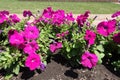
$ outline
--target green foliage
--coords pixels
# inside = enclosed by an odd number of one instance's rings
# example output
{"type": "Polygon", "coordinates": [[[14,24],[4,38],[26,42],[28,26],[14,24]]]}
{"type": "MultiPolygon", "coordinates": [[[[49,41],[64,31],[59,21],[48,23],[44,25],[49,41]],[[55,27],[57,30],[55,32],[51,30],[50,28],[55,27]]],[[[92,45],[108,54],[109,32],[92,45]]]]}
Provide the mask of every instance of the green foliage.
{"type": "Polygon", "coordinates": [[[120,60],[112,62],[112,64],[114,67],[114,69],[115,71],[120,70],[120,60]]]}
{"type": "MultiPolygon", "coordinates": [[[[98,33],[97,32],[96,26],[93,26],[92,24],[94,20],[95,19],[87,19],[85,23],[81,26],[76,22],[70,22],[65,19],[63,23],[60,25],[53,24],[51,19],[46,22],[42,21],[42,20],[40,21],[38,17],[42,18],[41,17],[43,16],[34,16],[35,20],[35,22],[31,22],[29,25],[33,26],[34,25],[35,27],[36,25],[40,32],[39,36],[40,37],[36,39],[37,44],[38,42],[39,50],[36,50],[35,53],[38,53],[40,56],[41,64],[43,63],[46,67],[47,63],[47,58],[55,54],[60,54],[66,58],[72,66],[79,66],[81,63],[82,56],[85,52],[89,52],[93,54],[94,54],[95,58],[97,54],[98,61],[98,65],[99,64],[103,63],[103,59],[104,57],[110,60],[110,64],[114,65],[115,67],[115,69],[119,70],[120,68],[120,57],[119,59],[120,53],[120,45],[114,42],[113,40],[113,36],[114,34],[119,32],[120,31],[116,29],[116,31],[108,36],[106,37],[103,36],[98,33]],[[89,40],[88,42],[85,38],[87,29],[88,30],[93,31],[96,36],[95,35],[95,39],[94,44],[89,44],[89,40]],[[51,51],[50,46],[52,44],[53,44],[56,46],[54,47],[51,48],[55,49],[53,48],[58,48],[57,44],[55,44],[53,43],[56,43],[59,42],[62,44],[59,49],[54,50],[56,51],[51,51]],[[57,36],[57,34],[60,34],[60,36],[57,36]],[[89,25],[86,24],[89,23],[89,25]]],[[[10,79],[15,73],[15,75],[19,74],[20,69],[21,67],[25,67],[24,65],[26,60],[30,54],[25,54],[25,53],[24,49],[18,48],[18,45],[16,46],[11,45],[9,41],[9,37],[8,32],[11,30],[16,30],[19,32],[23,31],[27,23],[30,19],[30,17],[24,19],[19,22],[15,24],[11,24],[9,25],[5,20],[4,23],[0,24],[0,30],[4,31],[0,34],[0,50],[2,50],[0,53],[0,69],[4,69],[6,72],[5,80],[6,79],[10,79]]],[[[23,37],[25,40],[23,44],[26,46],[26,44],[31,42],[33,40],[29,40],[25,38],[25,36],[23,37]]],[[[90,58],[88,56],[84,56],[88,59],[90,58]]],[[[118,27],[118,23],[116,25],[117,29],[118,27]]],[[[118,18],[117,22],[118,22],[120,21],[118,18]]],[[[31,49],[31,45],[29,43],[30,47],[31,49]]],[[[87,36],[90,37],[91,35],[87,36]]],[[[21,46],[24,48],[26,47],[21,46]]],[[[90,63],[92,61],[91,59],[90,63]]],[[[92,54],[90,57],[91,58],[92,54]]]]}

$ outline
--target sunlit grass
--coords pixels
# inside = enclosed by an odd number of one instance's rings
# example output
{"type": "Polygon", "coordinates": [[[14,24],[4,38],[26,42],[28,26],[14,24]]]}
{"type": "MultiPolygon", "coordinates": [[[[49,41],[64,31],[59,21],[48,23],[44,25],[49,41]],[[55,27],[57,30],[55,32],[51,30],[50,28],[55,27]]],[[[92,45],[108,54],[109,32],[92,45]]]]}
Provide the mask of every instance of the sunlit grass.
{"type": "Polygon", "coordinates": [[[22,11],[26,9],[28,10],[28,9],[35,13],[36,12],[39,10],[41,11],[45,8],[49,6],[53,7],[53,9],[63,9],[68,12],[73,12],[75,14],[83,13],[84,11],[89,10],[92,12],[90,13],[97,14],[110,14],[118,10],[120,10],[120,6],[119,4],[115,4],[110,2],[48,2],[32,1],[27,1],[11,0],[0,0],[0,10],[8,10],[12,13],[22,13],[22,11]]]}

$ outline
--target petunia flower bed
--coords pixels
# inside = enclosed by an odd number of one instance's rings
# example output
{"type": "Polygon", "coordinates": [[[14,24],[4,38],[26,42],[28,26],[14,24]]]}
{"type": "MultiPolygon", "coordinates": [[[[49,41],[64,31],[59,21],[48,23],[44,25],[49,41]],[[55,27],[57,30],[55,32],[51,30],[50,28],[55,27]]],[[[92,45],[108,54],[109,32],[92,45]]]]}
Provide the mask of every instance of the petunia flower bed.
{"type": "Polygon", "coordinates": [[[20,19],[16,14],[11,14],[10,15],[8,11],[0,11],[0,69],[4,69],[6,72],[5,78],[8,79],[12,77],[14,75],[18,75],[21,67],[26,67],[30,69],[32,71],[39,70],[43,71],[46,68],[47,64],[47,58],[56,54],[60,54],[68,60],[72,66],[77,66],[81,65],[86,68],[91,69],[97,65],[102,63],[103,58],[105,58],[109,59],[109,64],[113,65],[115,68],[115,70],[120,70],[120,39],[120,11],[117,12],[112,15],[112,19],[110,20],[101,21],[99,24],[93,25],[92,23],[95,19],[89,19],[90,11],[86,11],[84,14],[80,14],[77,18],[74,18],[72,13],[67,13],[63,10],[54,10],[50,7],[49,7],[45,9],[41,15],[33,15],[31,11],[27,10],[26,9],[23,13],[24,19],[20,19]],[[31,18],[34,18],[34,20],[30,22],[31,18]]]}

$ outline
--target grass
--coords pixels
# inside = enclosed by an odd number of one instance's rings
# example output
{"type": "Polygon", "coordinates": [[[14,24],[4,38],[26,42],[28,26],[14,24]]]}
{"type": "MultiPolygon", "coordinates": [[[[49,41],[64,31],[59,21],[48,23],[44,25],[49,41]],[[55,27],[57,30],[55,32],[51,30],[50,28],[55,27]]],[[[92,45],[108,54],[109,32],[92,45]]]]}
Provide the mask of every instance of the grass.
{"type": "Polygon", "coordinates": [[[115,4],[110,2],[48,2],[32,1],[27,1],[11,0],[0,0],[0,10],[8,10],[12,13],[17,13],[21,14],[23,10],[30,10],[35,13],[36,12],[39,10],[41,11],[45,8],[49,6],[53,7],[53,9],[63,9],[68,12],[73,12],[75,14],[84,13],[84,11],[89,10],[92,12],[90,13],[97,14],[109,14],[113,13],[118,10],[120,9],[120,5],[119,4],[115,4]]]}

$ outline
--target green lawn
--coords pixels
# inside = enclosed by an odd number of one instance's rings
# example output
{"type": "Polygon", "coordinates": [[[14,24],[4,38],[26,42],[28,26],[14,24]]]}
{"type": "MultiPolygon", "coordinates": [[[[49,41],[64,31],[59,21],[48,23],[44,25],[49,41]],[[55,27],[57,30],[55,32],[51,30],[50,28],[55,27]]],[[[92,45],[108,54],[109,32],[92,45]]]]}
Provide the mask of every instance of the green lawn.
{"type": "Polygon", "coordinates": [[[109,14],[113,13],[118,10],[120,10],[120,5],[118,4],[116,4],[108,2],[48,2],[32,1],[27,1],[11,0],[0,0],[0,10],[8,10],[12,13],[20,13],[18,14],[22,13],[22,11],[26,9],[28,10],[28,9],[35,13],[36,12],[38,11],[36,10],[40,10],[40,11],[49,6],[53,7],[53,9],[63,9],[68,12],[73,12],[75,14],[83,13],[84,11],[89,10],[92,12],[90,13],[97,14],[109,14]]]}

